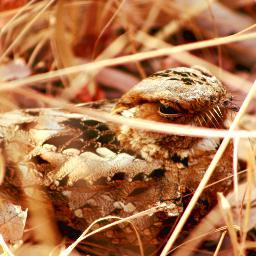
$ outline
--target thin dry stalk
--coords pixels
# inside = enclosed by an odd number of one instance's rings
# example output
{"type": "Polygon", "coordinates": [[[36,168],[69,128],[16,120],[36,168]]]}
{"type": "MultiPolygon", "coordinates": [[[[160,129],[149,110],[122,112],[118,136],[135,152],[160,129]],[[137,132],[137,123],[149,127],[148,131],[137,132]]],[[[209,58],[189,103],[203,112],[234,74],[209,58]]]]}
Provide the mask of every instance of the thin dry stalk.
{"type": "Polygon", "coordinates": [[[164,56],[186,51],[199,49],[218,45],[222,44],[226,44],[243,40],[248,40],[252,38],[256,38],[256,32],[252,32],[245,35],[235,35],[214,39],[197,42],[189,44],[182,45],[170,48],[164,48],[143,53],[138,53],[131,55],[114,58],[113,59],[101,60],[93,63],[78,65],[74,67],[68,67],[60,70],[52,71],[42,74],[36,75],[17,81],[6,83],[1,84],[0,91],[10,90],[19,87],[31,84],[35,84],[39,82],[42,82],[47,80],[59,78],[60,76],[67,75],[80,72],[96,70],[100,69],[104,67],[117,65],[135,61],[164,56]]]}
{"type": "Polygon", "coordinates": [[[227,232],[226,229],[221,235],[221,236],[219,240],[218,244],[214,253],[213,256],[217,256],[218,254],[224,239],[227,232]]]}
{"type": "Polygon", "coordinates": [[[95,49],[99,41],[99,40],[105,32],[107,29],[118,15],[123,7],[126,1],[127,0],[122,0],[119,4],[116,10],[115,10],[113,14],[108,21],[101,31],[96,40],[95,43],[94,51],[93,56],[95,55],[95,49]]]}
{"type": "MultiPolygon", "coordinates": [[[[96,224],[102,221],[107,220],[113,220],[115,219],[121,221],[124,219],[114,216],[108,216],[106,217],[97,219],[92,223],[89,226],[80,236],[79,238],[67,248],[61,252],[60,256],[68,256],[72,251],[79,243],[87,238],[92,235],[96,233],[93,232],[95,231],[88,233],[91,228],[96,224]]],[[[138,240],[140,255],[144,256],[144,251],[141,239],[139,234],[135,226],[131,221],[127,221],[132,227],[138,240]]],[[[112,225],[110,224],[103,226],[103,230],[105,230],[105,226],[112,225]]],[[[100,229],[94,230],[99,232],[101,231],[97,231],[102,228],[98,228],[100,229]]],[[[112,224],[116,225],[114,221],[112,224]]]]}
{"type": "MultiPolygon", "coordinates": [[[[205,216],[199,224],[191,231],[189,237],[186,239],[190,240],[194,238],[194,237],[198,237],[209,232],[219,226],[223,226],[224,222],[220,215],[218,207],[215,207],[209,214],[205,216]]],[[[253,190],[251,202],[251,211],[249,225],[247,228],[246,232],[251,229],[255,227],[255,219],[256,213],[255,215],[256,210],[254,202],[255,202],[255,187],[253,187],[253,190]]],[[[241,210],[245,208],[247,198],[245,196],[247,189],[247,182],[243,183],[244,184],[239,184],[239,202],[241,210]]],[[[226,197],[229,201],[233,210],[236,206],[234,191],[231,191],[226,197]]],[[[240,216],[242,213],[239,216],[233,215],[235,222],[239,224],[234,226],[236,232],[240,232],[242,224],[241,225],[240,216]]],[[[186,253],[186,248],[180,245],[179,246],[171,250],[171,252],[178,248],[179,248],[175,255],[176,256],[182,256],[186,253]]],[[[191,248],[195,248],[199,245],[201,240],[197,239],[191,244],[191,248]]]]}
{"type": "MultiPolygon", "coordinates": [[[[227,180],[233,178],[234,175],[229,175],[231,176],[228,176],[224,178],[211,183],[205,186],[204,190],[205,190],[216,185],[217,184],[227,180]]],[[[238,174],[238,176],[243,174],[247,172],[247,168],[246,170],[240,171],[238,174]]],[[[190,194],[186,194],[182,197],[187,197],[192,195],[195,193],[188,193],[190,194]]]]}
{"type": "Polygon", "coordinates": [[[164,39],[177,31],[181,26],[187,22],[189,22],[192,18],[196,16],[203,11],[208,8],[209,5],[215,3],[213,2],[217,2],[214,0],[211,0],[207,1],[203,1],[199,3],[201,4],[194,4],[192,9],[191,6],[186,6],[187,8],[186,12],[183,12],[184,7],[184,3],[182,4],[182,8],[178,5],[179,3],[177,0],[175,4],[172,0],[168,5],[166,1],[165,2],[166,7],[163,9],[170,12],[171,15],[173,9],[177,12],[175,13],[180,13],[180,15],[179,20],[172,21],[166,25],[158,32],[157,32],[155,36],[159,39],[164,39]]]}
{"type": "MultiPolygon", "coordinates": [[[[8,43],[11,39],[12,34],[12,30],[13,30],[19,26],[21,26],[27,22],[30,18],[30,17],[34,15],[40,11],[44,5],[44,3],[40,2],[39,4],[35,3],[30,6],[27,7],[23,13],[21,13],[13,19],[11,18],[9,18],[13,20],[11,22],[7,22],[8,24],[8,25],[5,29],[1,31],[1,36],[6,34],[4,41],[5,45],[8,45],[8,43]]],[[[2,13],[1,11],[0,16],[5,13],[6,12],[4,12],[2,13]]],[[[18,11],[21,9],[15,9],[18,11]]],[[[14,12],[14,16],[15,14],[17,12],[14,12]]],[[[7,13],[9,13],[8,10],[7,13]]],[[[22,6],[21,8],[23,8],[22,6]]]]}
{"type": "Polygon", "coordinates": [[[104,121],[111,122],[118,124],[124,124],[131,127],[144,130],[158,132],[168,134],[180,135],[189,136],[202,137],[209,138],[207,137],[220,138],[233,138],[237,137],[241,138],[256,137],[256,130],[249,131],[245,130],[238,130],[230,131],[218,129],[206,128],[201,128],[185,125],[169,124],[165,123],[164,125],[160,122],[152,121],[141,119],[134,118],[130,119],[120,116],[111,114],[107,112],[97,110],[86,107],[82,107],[82,105],[77,106],[60,99],[55,99],[36,92],[27,88],[25,90],[21,89],[15,91],[34,99],[36,99],[40,102],[44,102],[52,106],[82,114],[87,115],[100,121],[104,121]]]}
{"type": "MultiPolygon", "coordinates": [[[[181,63],[184,63],[189,66],[198,65],[205,67],[210,70],[213,74],[217,74],[220,79],[226,84],[230,87],[235,89],[241,91],[248,93],[249,90],[251,86],[251,83],[242,78],[227,71],[222,69],[219,67],[207,61],[188,52],[183,52],[176,55],[172,55],[171,57],[181,63]]],[[[136,39],[146,47],[147,49],[168,47],[174,47],[174,46],[147,34],[141,31],[140,30],[137,34],[136,39]]]]}
{"type": "Polygon", "coordinates": [[[244,222],[241,228],[241,246],[242,254],[245,254],[246,246],[245,246],[248,227],[250,217],[251,207],[252,196],[253,184],[253,179],[254,161],[254,157],[255,157],[252,152],[250,152],[249,157],[248,163],[247,182],[247,197],[245,211],[244,218],[244,222]]]}
{"type": "Polygon", "coordinates": [[[4,179],[5,173],[5,159],[3,155],[2,149],[0,149],[0,185],[2,184],[4,179]]]}
{"type": "Polygon", "coordinates": [[[33,50],[33,52],[32,52],[30,57],[27,63],[28,68],[29,67],[33,67],[32,66],[38,54],[43,47],[49,39],[49,37],[45,37],[43,38],[42,38],[33,50]]]}
{"type": "MultiPolygon", "coordinates": [[[[56,37],[55,35],[56,41],[55,46],[57,54],[57,60],[60,59],[64,67],[77,65],[77,63],[81,63],[81,59],[79,59],[74,55],[70,45],[66,43],[64,46],[62,42],[67,40],[63,39],[65,32],[63,26],[64,25],[61,17],[63,17],[65,13],[64,11],[64,7],[67,7],[65,2],[61,2],[58,4],[57,15],[57,19],[55,31],[56,37]]],[[[95,85],[89,81],[97,74],[98,70],[97,72],[91,72],[88,76],[88,73],[82,72],[75,76],[69,76],[69,87],[63,90],[60,96],[65,99],[70,99],[74,97],[81,89],[83,87],[87,84],[88,91],[93,94],[95,90],[95,85]]],[[[107,59],[114,56],[119,54],[124,48],[128,43],[127,34],[123,34],[113,41],[97,56],[95,60],[107,59]]],[[[110,25],[113,21],[119,14],[125,2],[122,1],[113,12],[113,14],[107,23],[103,28],[94,45],[94,52],[97,47],[98,42],[101,37],[105,31],[110,25]]],[[[103,21],[113,2],[108,1],[104,7],[101,16],[103,21]]],[[[96,55],[93,51],[92,56],[96,55]]],[[[102,24],[99,25],[102,26],[102,24]]]]}
{"type": "Polygon", "coordinates": [[[10,25],[13,24],[13,23],[23,12],[28,11],[28,10],[35,1],[36,0],[33,0],[29,2],[23,6],[19,9],[17,11],[11,19],[7,22],[5,24],[1,29],[0,32],[0,38],[2,37],[3,33],[8,30],[10,25]]]}
{"type": "MultiPolygon", "coordinates": [[[[17,12],[20,12],[18,11],[24,7],[25,6],[21,6],[14,9],[6,10],[0,12],[0,18],[4,18],[4,19],[9,17],[13,17],[17,12]]],[[[41,6],[45,4],[41,2],[37,2],[39,3],[34,3],[34,4],[28,7],[27,7],[26,11],[28,12],[32,10],[33,12],[34,10],[37,6],[41,6]]]]}
{"type": "Polygon", "coordinates": [[[255,249],[256,247],[256,242],[251,241],[247,241],[245,245],[245,248],[248,249],[255,249]]]}
{"type": "Polygon", "coordinates": [[[233,177],[234,191],[236,203],[236,210],[238,214],[239,208],[239,197],[238,192],[239,194],[238,187],[238,153],[239,139],[238,137],[233,139],[233,173],[234,173],[233,177]]]}
{"type": "MultiPolygon", "coordinates": [[[[89,77],[87,73],[81,72],[74,80],[74,82],[71,82],[70,86],[63,90],[60,96],[61,98],[65,99],[69,99],[76,95],[81,88],[83,86],[86,84],[91,76],[96,75],[96,72],[92,72],[90,76],[89,77]]],[[[120,53],[128,43],[127,38],[127,34],[123,34],[113,41],[111,43],[108,47],[102,51],[98,57],[97,55],[96,62],[97,60],[106,59],[112,57],[120,53]]]]}
{"type": "Polygon", "coordinates": [[[147,31],[154,23],[165,1],[161,0],[157,0],[159,1],[153,1],[152,6],[143,25],[141,29],[143,31],[147,31]]]}
{"type": "Polygon", "coordinates": [[[28,40],[24,40],[22,44],[23,45],[19,45],[17,54],[20,56],[25,55],[29,48],[30,49],[35,49],[33,50],[34,52],[36,47],[37,49],[37,45],[40,44],[41,41],[48,40],[50,39],[52,35],[52,31],[50,27],[46,28],[36,32],[37,33],[32,33],[28,40]]]}
{"type": "MultiPolygon", "coordinates": [[[[173,252],[178,249],[181,248],[184,250],[186,250],[188,248],[188,244],[190,244],[189,247],[191,250],[195,250],[196,247],[195,244],[197,245],[197,240],[201,241],[204,238],[209,237],[209,236],[217,233],[223,231],[222,233],[226,231],[227,227],[228,226],[225,226],[208,232],[202,233],[204,234],[197,235],[194,237],[190,239],[189,239],[173,248],[174,249],[170,250],[170,253],[173,252]]],[[[176,255],[180,255],[182,254],[178,254],[176,255]]]]}
{"type": "Polygon", "coordinates": [[[33,197],[26,196],[26,202],[28,206],[30,214],[30,220],[32,227],[34,238],[42,244],[48,246],[52,249],[56,247],[59,242],[59,235],[57,231],[57,227],[55,225],[54,219],[53,217],[54,215],[51,203],[49,200],[45,199],[45,196],[39,188],[33,188],[33,193],[30,188],[26,188],[23,186],[25,190],[30,190],[30,193],[33,194],[33,197]]]}
{"type": "Polygon", "coordinates": [[[32,26],[46,10],[49,7],[53,4],[55,0],[50,0],[34,17],[24,28],[16,38],[2,54],[0,57],[0,60],[1,62],[20,41],[31,28],[32,26]]]}
{"type": "MultiPolygon", "coordinates": [[[[80,236],[77,240],[62,252],[61,252],[60,256],[67,256],[74,249],[76,245],[80,243],[80,242],[88,237],[100,232],[101,232],[114,226],[122,223],[127,222],[131,223],[130,221],[137,218],[142,217],[149,214],[152,214],[158,211],[164,209],[162,208],[166,207],[165,203],[164,203],[155,207],[138,213],[131,216],[125,218],[121,218],[114,216],[109,216],[95,220],[80,236]],[[108,220],[111,219],[118,219],[118,220],[110,224],[108,224],[91,232],[88,234],[89,231],[95,224],[104,220],[108,220]]],[[[140,238],[138,236],[138,238],[140,242],[140,238]]],[[[139,248],[142,253],[141,249],[143,248],[139,248]]],[[[138,234],[136,231],[136,235],[138,234]]],[[[142,245],[141,241],[140,244],[141,245],[142,245]]],[[[144,255],[144,254],[145,253],[141,254],[144,255]]]]}
{"type": "Polygon", "coordinates": [[[14,255],[9,248],[4,240],[2,235],[0,233],[0,244],[4,252],[4,255],[13,256],[14,256],[14,255]]]}
{"type": "Polygon", "coordinates": [[[232,214],[231,207],[228,201],[223,195],[222,193],[218,193],[218,199],[220,207],[221,213],[224,219],[228,229],[231,240],[231,244],[232,242],[234,256],[236,256],[240,255],[239,253],[239,249],[240,247],[238,243],[238,239],[236,231],[234,227],[234,223],[232,214]]]}

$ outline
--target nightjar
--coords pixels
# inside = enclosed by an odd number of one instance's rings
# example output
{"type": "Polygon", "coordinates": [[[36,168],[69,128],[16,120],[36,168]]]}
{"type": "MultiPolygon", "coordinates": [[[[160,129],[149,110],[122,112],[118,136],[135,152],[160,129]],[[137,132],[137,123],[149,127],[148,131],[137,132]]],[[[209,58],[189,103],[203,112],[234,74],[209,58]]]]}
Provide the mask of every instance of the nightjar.
{"type": "MultiPolygon", "coordinates": [[[[221,139],[180,136],[135,129],[124,124],[104,123],[86,116],[55,109],[26,109],[0,115],[0,128],[2,144],[8,167],[5,179],[8,184],[21,190],[22,198],[33,195],[32,187],[41,188],[56,211],[56,219],[61,225],[77,231],[82,231],[98,218],[110,216],[126,217],[154,207],[162,206],[153,213],[132,220],[140,235],[147,255],[157,250],[169,233],[175,220],[182,211],[189,199],[186,195],[194,192],[219,146],[221,139]],[[9,173],[16,173],[11,179],[9,173]]],[[[158,72],[143,80],[118,100],[92,103],[88,103],[87,107],[109,111],[127,118],[138,118],[162,122],[163,126],[167,123],[184,124],[201,127],[227,128],[236,110],[231,97],[217,78],[201,67],[177,67],[158,72]]],[[[126,222],[113,228],[95,235],[86,250],[101,250],[100,255],[134,255],[138,250],[138,240],[130,223],[126,222]],[[104,245],[103,252],[97,244],[104,245]]],[[[202,216],[215,204],[216,192],[227,191],[231,184],[231,180],[224,180],[207,189],[201,197],[196,209],[195,218],[202,216]]],[[[210,181],[214,182],[225,178],[232,174],[232,145],[230,144],[210,181]]],[[[108,223],[107,219],[96,226],[108,223]]]]}

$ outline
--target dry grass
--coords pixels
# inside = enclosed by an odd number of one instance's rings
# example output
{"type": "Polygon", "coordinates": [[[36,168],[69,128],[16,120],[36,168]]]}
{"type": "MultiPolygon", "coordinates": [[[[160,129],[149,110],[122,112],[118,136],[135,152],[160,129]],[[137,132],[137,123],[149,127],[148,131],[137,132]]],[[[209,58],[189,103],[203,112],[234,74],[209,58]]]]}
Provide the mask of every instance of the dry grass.
{"type": "MultiPolygon", "coordinates": [[[[215,1],[207,1],[190,11],[185,8],[180,12],[179,5],[174,1],[114,1],[110,0],[102,2],[90,9],[91,4],[96,1],[31,1],[17,9],[0,12],[0,23],[1,27],[0,36],[0,61],[4,65],[17,58],[23,58],[34,74],[12,81],[6,81],[2,77],[0,87],[1,97],[6,99],[5,95],[15,95],[9,100],[1,101],[0,107],[10,109],[20,104],[20,94],[35,105],[59,107],[90,116],[99,120],[113,122],[120,124],[126,124],[135,128],[186,136],[209,137],[223,137],[223,141],[187,207],[176,226],[162,251],[160,256],[166,256],[170,250],[177,255],[189,254],[187,250],[192,252],[196,247],[207,235],[222,231],[214,255],[219,255],[226,236],[230,238],[233,248],[232,255],[245,255],[248,248],[256,248],[255,242],[247,241],[247,235],[252,208],[252,202],[255,198],[255,155],[250,157],[248,162],[247,179],[247,190],[243,202],[238,198],[243,191],[238,183],[237,158],[240,138],[256,138],[256,126],[250,131],[238,130],[241,119],[252,101],[256,99],[256,82],[252,82],[241,76],[228,66],[230,61],[226,55],[221,55],[221,51],[217,51],[218,60],[214,59],[216,51],[211,52],[212,46],[221,49],[235,43],[241,43],[256,39],[255,25],[239,30],[233,35],[221,36],[216,34],[214,38],[205,38],[197,25],[190,21],[202,11],[209,9],[211,13],[215,1]],[[229,130],[198,128],[172,124],[164,125],[157,122],[141,120],[130,120],[102,112],[84,108],[79,108],[71,102],[86,83],[89,96],[96,95],[99,71],[107,67],[118,72],[121,81],[122,72],[127,72],[133,76],[140,79],[153,70],[164,68],[167,62],[176,65],[191,65],[198,64],[206,67],[219,77],[230,89],[246,96],[236,117],[229,130]],[[207,226],[207,218],[194,230],[195,238],[189,239],[179,246],[174,247],[175,242],[202,192],[206,187],[211,176],[226,147],[232,138],[234,142],[234,179],[235,212],[231,206],[230,202],[223,195],[219,193],[219,206],[223,215],[222,228],[217,228],[213,231],[205,230],[207,226]],[[74,54],[75,49],[81,51],[78,45],[85,39],[93,41],[90,53],[74,54]],[[180,40],[183,28],[192,30],[196,36],[193,42],[185,42],[180,40]],[[67,87],[62,90],[53,86],[55,80],[67,87]],[[225,62],[227,57],[226,69],[218,65],[220,61],[225,62]],[[235,211],[239,213],[239,221],[237,224],[235,211]],[[156,26],[159,30],[154,35],[152,31],[156,26]],[[190,246],[194,239],[198,240],[195,244],[190,246]],[[121,29],[125,31],[120,34],[116,32],[121,29]],[[42,88],[45,93],[39,93],[42,88]],[[36,71],[41,68],[45,71],[36,71]]],[[[74,248],[83,240],[96,233],[123,222],[129,222],[133,219],[157,211],[159,207],[122,219],[115,217],[106,217],[116,221],[95,231],[89,232],[91,227],[101,219],[92,224],[71,246],[61,251],[59,255],[69,255],[74,248]]],[[[140,255],[144,255],[138,232],[134,226],[134,232],[138,239],[140,246],[140,255]]],[[[4,171],[4,161],[1,154],[0,164],[1,170],[1,182],[4,171]]],[[[1,246],[9,256],[8,250],[1,236],[1,246]]],[[[43,229],[40,232],[57,232],[43,229]]],[[[220,213],[214,212],[220,220],[220,213]]],[[[52,250],[57,242],[51,246],[52,250]]],[[[44,237],[45,243],[48,238],[44,237]]],[[[212,18],[214,24],[214,14],[212,18]]],[[[254,217],[254,226],[256,221],[254,217]]]]}

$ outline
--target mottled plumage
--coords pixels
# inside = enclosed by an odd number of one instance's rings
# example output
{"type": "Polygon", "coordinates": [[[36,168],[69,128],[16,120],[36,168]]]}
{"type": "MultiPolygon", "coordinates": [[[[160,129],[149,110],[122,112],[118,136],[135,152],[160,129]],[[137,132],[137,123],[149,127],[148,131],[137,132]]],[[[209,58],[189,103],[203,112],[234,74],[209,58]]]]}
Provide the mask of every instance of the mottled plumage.
{"type": "MultiPolygon", "coordinates": [[[[202,178],[220,143],[219,139],[187,137],[139,130],[123,125],[102,123],[89,117],[52,109],[31,109],[12,112],[0,115],[0,129],[9,170],[20,171],[19,179],[27,186],[39,185],[50,198],[56,210],[56,219],[77,230],[83,230],[96,219],[110,215],[126,217],[163,203],[167,206],[151,216],[145,216],[134,221],[137,227],[148,253],[161,243],[171,229],[176,217],[182,212],[183,206],[188,201],[182,199],[183,196],[194,191],[202,178]]],[[[231,121],[235,109],[227,92],[218,79],[202,68],[174,68],[156,73],[143,80],[117,101],[92,103],[86,105],[96,109],[101,109],[130,118],[138,118],[157,121],[164,123],[187,124],[202,127],[226,128],[227,123],[231,121]]],[[[97,239],[106,240],[123,247],[125,252],[137,250],[137,238],[127,222],[123,226],[98,235],[97,239]]],[[[202,216],[214,205],[216,191],[226,191],[232,182],[228,180],[208,189],[201,197],[197,216],[202,216]]],[[[230,144],[212,177],[211,182],[225,178],[232,173],[232,148],[230,144]]],[[[17,180],[8,179],[8,183],[18,184],[17,180]]],[[[24,190],[24,195],[30,195],[31,191],[24,190]]]]}

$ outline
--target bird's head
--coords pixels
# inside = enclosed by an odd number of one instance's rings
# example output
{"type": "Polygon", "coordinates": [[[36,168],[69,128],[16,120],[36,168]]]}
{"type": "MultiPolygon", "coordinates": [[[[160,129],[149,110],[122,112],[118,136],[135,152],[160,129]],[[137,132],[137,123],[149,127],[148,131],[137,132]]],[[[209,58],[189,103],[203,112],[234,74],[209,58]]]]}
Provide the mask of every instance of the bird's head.
{"type": "MultiPolygon", "coordinates": [[[[143,80],[134,87],[119,100],[113,109],[113,113],[132,118],[139,118],[167,123],[186,124],[195,126],[212,127],[218,127],[223,128],[226,117],[227,109],[232,107],[231,99],[226,90],[218,79],[206,70],[200,67],[194,67],[190,68],[182,67],[172,68],[162,71],[156,73],[143,80]]],[[[156,145],[170,144],[170,142],[177,142],[176,147],[185,148],[189,148],[195,140],[194,138],[187,138],[179,136],[167,135],[143,131],[139,131],[123,126],[120,130],[120,134],[119,139],[121,143],[131,148],[137,148],[136,143],[140,147],[152,145],[154,140],[156,145]]],[[[155,148],[153,151],[160,150],[155,148]]]]}

